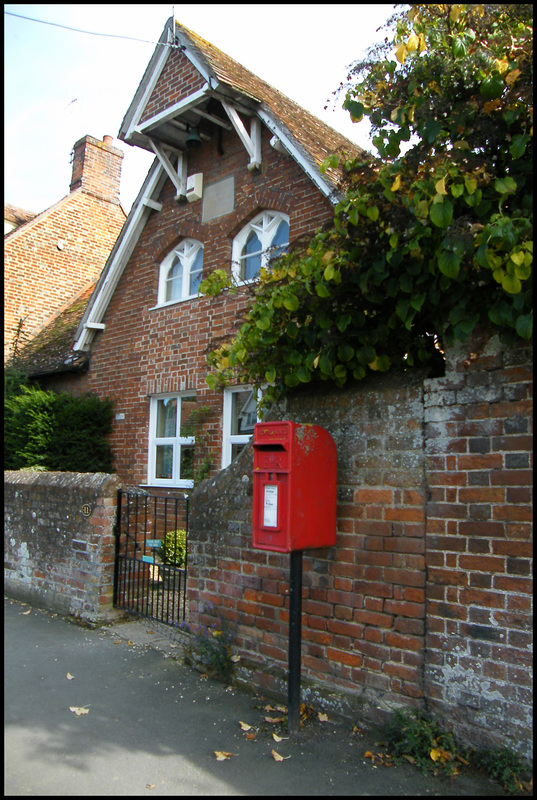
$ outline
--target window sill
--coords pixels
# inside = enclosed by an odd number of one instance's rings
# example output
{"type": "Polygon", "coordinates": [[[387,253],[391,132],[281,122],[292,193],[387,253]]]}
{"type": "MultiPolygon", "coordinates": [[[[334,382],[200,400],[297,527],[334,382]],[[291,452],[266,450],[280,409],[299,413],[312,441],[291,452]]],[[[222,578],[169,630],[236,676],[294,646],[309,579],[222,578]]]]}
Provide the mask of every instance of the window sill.
{"type": "Polygon", "coordinates": [[[199,299],[199,295],[194,295],[187,297],[176,300],[165,302],[167,303],[158,304],[148,309],[150,311],[163,309],[172,306],[184,303],[190,301],[199,299]]]}

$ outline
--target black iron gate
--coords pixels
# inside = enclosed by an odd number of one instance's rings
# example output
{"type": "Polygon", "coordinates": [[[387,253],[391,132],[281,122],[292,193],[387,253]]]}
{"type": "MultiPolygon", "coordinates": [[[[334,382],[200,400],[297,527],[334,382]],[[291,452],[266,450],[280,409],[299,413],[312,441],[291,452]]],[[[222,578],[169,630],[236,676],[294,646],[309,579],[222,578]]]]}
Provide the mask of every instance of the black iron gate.
{"type": "Polygon", "coordinates": [[[153,618],[170,626],[185,620],[188,534],[188,497],[174,498],[120,490],[118,494],[114,591],[114,606],[140,616],[153,618]]]}

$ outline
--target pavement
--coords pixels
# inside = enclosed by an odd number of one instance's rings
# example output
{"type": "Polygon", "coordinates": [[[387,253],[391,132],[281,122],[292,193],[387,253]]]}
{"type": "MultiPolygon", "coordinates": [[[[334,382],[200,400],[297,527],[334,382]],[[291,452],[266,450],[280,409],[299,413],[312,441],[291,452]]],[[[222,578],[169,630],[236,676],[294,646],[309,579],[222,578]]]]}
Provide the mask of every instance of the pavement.
{"type": "Polygon", "coordinates": [[[135,620],[93,629],[82,627],[57,615],[5,597],[5,748],[4,795],[9,796],[323,796],[429,795],[448,796],[506,795],[502,789],[484,776],[468,772],[451,781],[441,777],[425,776],[409,763],[389,768],[374,765],[363,753],[375,749],[376,732],[357,722],[337,720],[320,721],[314,713],[298,736],[276,742],[271,735],[276,729],[285,737],[283,729],[264,720],[279,713],[264,711],[268,699],[209,679],[183,663],[180,645],[148,620],[135,620]],[[221,762],[214,753],[229,754],[221,762]]]}

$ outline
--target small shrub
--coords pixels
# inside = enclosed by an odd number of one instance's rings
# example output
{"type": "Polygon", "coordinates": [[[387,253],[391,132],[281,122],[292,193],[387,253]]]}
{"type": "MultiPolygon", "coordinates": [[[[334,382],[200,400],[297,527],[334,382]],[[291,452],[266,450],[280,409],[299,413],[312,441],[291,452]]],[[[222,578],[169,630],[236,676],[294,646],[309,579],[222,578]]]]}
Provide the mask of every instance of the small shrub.
{"type": "Polygon", "coordinates": [[[502,785],[505,791],[515,794],[527,791],[527,787],[522,780],[522,775],[525,770],[525,765],[522,759],[515,753],[507,748],[500,748],[496,749],[483,749],[475,751],[472,755],[472,761],[473,765],[487,772],[489,776],[502,785]]]}
{"type": "Polygon", "coordinates": [[[385,732],[388,741],[388,745],[396,761],[400,762],[403,758],[416,764],[425,772],[442,769],[451,774],[457,772],[454,760],[458,754],[458,749],[453,735],[443,730],[438,722],[432,717],[419,710],[407,714],[401,711],[396,711],[387,726],[385,732]]]}
{"type": "Polygon", "coordinates": [[[167,532],[162,542],[159,551],[160,558],[163,564],[173,566],[184,567],[186,562],[187,532],[183,529],[180,529],[167,532]]]}
{"type": "Polygon", "coordinates": [[[192,644],[185,645],[185,652],[190,662],[196,666],[201,667],[214,678],[228,684],[232,681],[234,664],[231,649],[234,638],[234,633],[231,628],[229,621],[222,617],[218,617],[210,627],[191,628],[187,623],[182,623],[180,627],[192,634],[192,644]]]}
{"type": "Polygon", "coordinates": [[[111,399],[102,400],[91,394],[77,396],[43,390],[35,386],[25,385],[23,378],[12,372],[5,377],[4,404],[4,469],[18,470],[27,467],[39,467],[54,471],[85,472],[112,472],[113,454],[107,439],[112,429],[113,408],[111,399]]]}

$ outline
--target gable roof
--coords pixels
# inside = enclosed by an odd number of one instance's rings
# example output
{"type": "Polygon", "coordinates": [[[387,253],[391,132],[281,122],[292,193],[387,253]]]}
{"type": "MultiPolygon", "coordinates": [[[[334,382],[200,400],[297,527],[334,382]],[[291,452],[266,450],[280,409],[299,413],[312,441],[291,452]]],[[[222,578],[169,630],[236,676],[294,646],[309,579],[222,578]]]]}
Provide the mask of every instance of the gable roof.
{"type": "Polygon", "coordinates": [[[330,169],[323,175],[318,168],[327,156],[338,151],[345,151],[351,156],[370,156],[364,150],[204,39],[175,21],[175,38],[172,37],[173,21],[171,17],[167,22],[156,49],[121,126],[119,137],[130,144],[152,151],[149,137],[157,137],[163,142],[184,150],[188,130],[220,115],[214,112],[214,101],[228,101],[247,113],[258,115],[325,194],[329,196],[338,185],[342,173],[338,169],[330,169]],[[195,92],[182,96],[171,106],[146,118],[153,94],[164,69],[170,69],[170,60],[178,60],[186,56],[200,76],[199,88],[195,92]]]}
{"type": "MultiPolygon", "coordinates": [[[[77,332],[74,351],[88,351],[96,330],[104,329],[102,320],[123,271],[152,210],[161,208],[157,198],[168,176],[178,188],[182,180],[186,181],[187,138],[192,127],[199,128],[202,138],[208,139],[217,126],[234,128],[249,151],[255,151],[256,130],[260,137],[259,120],[274,134],[270,144],[290,154],[326,198],[335,204],[340,198],[341,170],[336,168],[321,172],[321,163],[330,154],[343,150],[350,157],[370,158],[368,153],[196,34],[170,18],[167,22],[120,128],[118,137],[125,142],[157,154],[100,278],[77,332]],[[171,152],[178,154],[179,164],[176,170],[168,159],[171,152]],[[242,119],[250,120],[250,136],[242,119]],[[183,178],[177,176],[182,158],[183,178]]],[[[257,166],[251,152],[251,166],[257,166]]]]}
{"type": "Polygon", "coordinates": [[[74,354],[71,348],[76,331],[96,285],[95,280],[74,297],[46,323],[41,330],[23,349],[17,359],[17,366],[33,377],[55,373],[82,371],[87,370],[88,360],[86,354],[74,354]]]}

